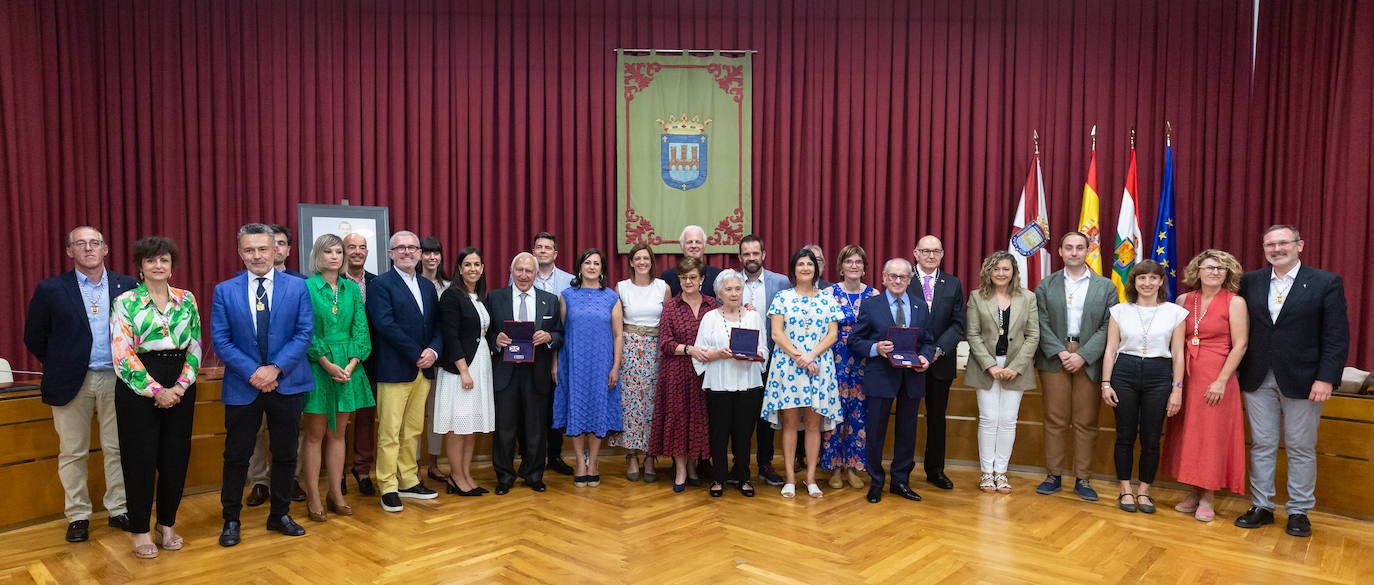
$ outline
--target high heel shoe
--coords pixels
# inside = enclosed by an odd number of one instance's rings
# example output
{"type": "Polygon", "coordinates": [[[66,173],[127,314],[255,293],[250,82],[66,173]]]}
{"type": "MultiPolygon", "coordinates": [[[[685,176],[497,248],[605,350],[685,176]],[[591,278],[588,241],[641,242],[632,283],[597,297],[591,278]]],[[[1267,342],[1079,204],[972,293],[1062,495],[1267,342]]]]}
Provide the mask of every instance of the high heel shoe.
{"type": "Polygon", "coordinates": [[[333,513],[342,516],[353,516],[353,509],[347,504],[337,505],[331,500],[326,500],[326,508],[329,513],[333,513]]]}
{"type": "Polygon", "coordinates": [[[163,550],[172,551],[181,550],[184,545],[184,541],[182,537],[174,532],[171,537],[164,537],[162,529],[167,527],[157,524],[152,532],[152,536],[156,544],[160,545],[163,550]]]}
{"type": "Polygon", "coordinates": [[[436,467],[431,466],[427,468],[426,474],[429,479],[440,482],[446,482],[447,477],[436,467]]]}
{"type": "Polygon", "coordinates": [[[464,490],[458,486],[455,480],[454,480],[451,475],[446,478],[446,493],[452,495],[457,495],[463,497],[470,497],[481,496],[483,492],[479,491],[480,487],[475,488],[471,490],[464,490]]]}
{"type": "Polygon", "coordinates": [[[629,466],[632,461],[636,462],[638,464],[637,458],[632,454],[626,454],[625,457],[627,468],[626,475],[626,479],[631,482],[639,481],[643,470],[629,471],[629,466]]]}

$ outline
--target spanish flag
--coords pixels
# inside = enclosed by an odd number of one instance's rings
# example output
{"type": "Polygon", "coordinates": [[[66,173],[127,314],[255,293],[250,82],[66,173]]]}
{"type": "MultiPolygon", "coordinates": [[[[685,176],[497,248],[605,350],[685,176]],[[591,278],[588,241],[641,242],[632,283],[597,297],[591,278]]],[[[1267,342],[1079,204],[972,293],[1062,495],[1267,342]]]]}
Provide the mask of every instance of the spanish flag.
{"type": "Polygon", "coordinates": [[[1142,236],[1139,224],[1138,204],[1135,195],[1138,191],[1136,153],[1132,143],[1128,170],[1116,230],[1112,279],[1118,291],[1120,301],[1125,302],[1125,286],[1130,272],[1137,260],[1142,236]]]}
{"type": "Polygon", "coordinates": [[[1086,259],[1087,266],[1097,274],[1102,275],[1102,267],[1100,245],[1100,231],[1099,220],[1100,214],[1096,172],[1095,147],[1091,154],[1090,162],[1084,189],[1078,231],[1086,235],[1088,240],[1088,253],[1086,259]]]}

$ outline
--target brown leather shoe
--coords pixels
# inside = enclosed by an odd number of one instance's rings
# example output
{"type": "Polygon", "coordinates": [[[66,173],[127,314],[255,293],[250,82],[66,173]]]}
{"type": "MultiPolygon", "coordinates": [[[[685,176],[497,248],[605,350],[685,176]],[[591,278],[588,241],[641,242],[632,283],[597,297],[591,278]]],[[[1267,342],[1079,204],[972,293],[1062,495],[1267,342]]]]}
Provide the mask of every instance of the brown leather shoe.
{"type": "Polygon", "coordinates": [[[252,488],[244,503],[250,507],[255,507],[261,505],[270,499],[270,491],[267,486],[260,484],[256,484],[252,488]]]}

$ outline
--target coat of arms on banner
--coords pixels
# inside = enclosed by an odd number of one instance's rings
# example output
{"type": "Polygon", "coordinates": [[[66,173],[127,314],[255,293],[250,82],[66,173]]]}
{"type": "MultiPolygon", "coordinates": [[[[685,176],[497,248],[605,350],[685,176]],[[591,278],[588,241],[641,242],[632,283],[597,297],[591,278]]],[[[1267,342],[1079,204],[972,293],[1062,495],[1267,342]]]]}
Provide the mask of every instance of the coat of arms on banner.
{"type": "Polygon", "coordinates": [[[678,117],[670,115],[665,119],[655,120],[665,130],[661,137],[661,160],[663,181],[670,187],[684,191],[699,187],[706,181],[708,172],[708,137],[705,130],[712,120],[702,121],[698,115],[689,121],[685,113],[678,117]]]}
{"type": "Polygon", "coordinates": [[[1047,231],[1047,226],[1043,224],[1046,218],[1040,217],[1014,233],[1011,239],[1012,246],[1017,253],[1027,257],[1033,255],[1046,245],[1048,240],[1047,231]]]}

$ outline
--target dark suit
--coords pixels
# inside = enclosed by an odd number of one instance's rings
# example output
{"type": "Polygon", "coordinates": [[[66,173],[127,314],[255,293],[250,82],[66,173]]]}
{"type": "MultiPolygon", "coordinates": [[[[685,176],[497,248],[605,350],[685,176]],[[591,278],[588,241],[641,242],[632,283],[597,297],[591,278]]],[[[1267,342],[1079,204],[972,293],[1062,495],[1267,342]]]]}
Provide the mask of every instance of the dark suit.
{"type": "Polygon", "coordinates": [[[1338,275],[1305,265],[1299,265],[1275,320],[1270,311],[1272,267],[1243,274],[1239,293],[1247,302],[1249,322],[1249,345],[1238,371],[1251,433],[1250,468],[1250,488],[1253,506],[1273,511],[1277,448],[1281,437],[1287,454],[1289,499],[1284,510],[1290,514],[1304,513],[1314,507],[1316,472],[1315,444],[1323,403],[1308,400],[1313,382],[1324,381],[1338,387],[1348,355],[1349,327],[1343,281],[1338,275]]]}
{"type": "Polygon", "coordinates": [[[254,314],[248,300],[250,281],[256,283],[256,276],[243,272],[216,285],[212,301],[211,338],[216,354],[225,364],[221,395],[225,408],[226,437],[223,458],[221,499],[223,520],[238,521],[242,506],[242,493],[257,434],[265,418],[269,436],[273,464],[271,475],[271,518],[288,514],[297,458],[301,414],[305,393],[314,389],[314,380],[306,357],[313,330],[313,309],[305,281],[279,273],[273,275],[269,303],[268,344],[265,361],[259,347],[254,314]],[[275,391],[263,392],[248,382],[258,367],[275,364],[281,371],[275,391]]]}
{"type": "Polygon", "coordinates": [[[490,292],[485,302],[491,321],[487,334],[488,345],[492,351],[496,427],[492,450],[492,462],[500,483],[509,485],[519,476],[529,482],[542,481],[546,462],[547,434],[551,424],[550,413],[553,388],[552,371],[555,356],[563,341],[563,336],[558,297],[533,287],[527,291],[535,295],[530,301],[530,319],[536,322],[536,329],[550,333],[551,342],[535,346],[535,360],[531,363],[511,363],[503,360],[503,349],[496,344],[497,337],[503,330],[505,321],[514,320],[513,306],[516,290],[513,285],[490,292]],[[522,461],[518,472],[514,466],[517,437],[523,431],[524,436],[519,437],[522,461]]]}
{"type": "MultiPolygon", "coordinates": [[[[42,403],[54,406],[63,406],[69,403],[77,393],[85,379],[91,357],[93,339],[88,319],[89,309],[79,287],[75,271],[68,272],[45,279],[39,283],[30,302],[24,330],[24,345],[43,365],[41,388],[42,403]]],[[[131,277],[106,270],[108,297],[100,300],[100,310],[108,315],[112,299],[138,286],[137,281],[131,277]]]]}
{"type": "Polygon", "coordinates": [[[480,347],[481,331],[481,316],[477,311],[476,306],[468,294],[452,285],[440,298],[439,307],[440,330],[443,340],[443,353],[437,364],[448,372],[456,375],[461,374],[454,364],[460,358],[470,365],[480,347]]]}
{"type": "MultiPolygon", "coordinates": [[[[927,427],[923,466],[928,477],[944,473],[946,444],[946,413],[950,388],[957,375],[957,348],[964,335],[966,324],[965,296],[961,281],[953,275],[937,271],[932,279],[933,297],[928,307],[929,317],[927,326],[935,340],[936,347],[941,353],[926,373],[926,391],[925,398],[927,427]]],[[[923,296],[923,273],[918,269],[908,291],[917,296],[923,296]]]]}
{"type": "MultiPolygon", "coordinates": [[[[354,430],[354,440],[351,446],[354,450],[353,461],[353,472],[360,477],[369,477],[375,464],[376,432],[376,406],[356,410],[349,424],[354,430]]],[[[361,287],[364,301],[366,300],[368,288],[376,277],[373,273],[364,271],[361,287]]],[[[371,353],[362,365],[365,372],[370,376],[373,369],[373,357],[371,353]]],[[[376,333],[370,329],[371,345],[376,346],[376,333]]],[[[376,381],[370,379],[372,391],[375,399],[376,391],[376,381]]],[[[341,273],[344,278],[348,278],[345,274],[341,273]]]]}
{"type": "MultiPolygon", "coordinates": [[[[864,387],[866,414],[866,428],[865,465],[875,487],[881,486],[885,480],[882,458],[887,426],[895,403],[894,454],[892,462],[892,485],[907,485],[914,461],[919,403],[925,392],[926,374],[913,369],[894,367],[888,359],[877,356],[866,359],[864,365],[864,387]]],[[[847,344],[853,357],[870,356],[874,345],[886,339],[888,328],[895,326],[888,292],[870,299],[861,305],[858,317],[847,344]]],[[[908,288],[903,306],[907,314],[908,326],[921,328],[918,353],[928,361],[933,361],[936,348],[934,337],[929,327],[929,313],[919,295],[908,288]]]]}

